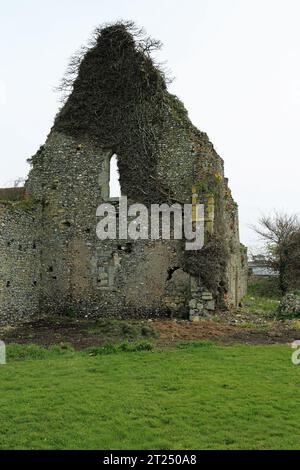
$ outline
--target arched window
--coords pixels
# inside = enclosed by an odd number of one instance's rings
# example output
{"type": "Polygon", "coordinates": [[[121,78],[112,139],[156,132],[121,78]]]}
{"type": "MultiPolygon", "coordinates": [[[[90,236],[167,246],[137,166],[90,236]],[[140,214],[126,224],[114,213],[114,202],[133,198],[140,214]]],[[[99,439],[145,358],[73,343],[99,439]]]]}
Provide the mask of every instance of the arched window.
{"type": "Polygon", "coordinates": [[[118,159],[117,155],[115,154],[111,157],[110,162],[110,170],[109,193],[109,197],[112,198],[117,198],[121,197],[121,189],[119,180],[118,159]]]}

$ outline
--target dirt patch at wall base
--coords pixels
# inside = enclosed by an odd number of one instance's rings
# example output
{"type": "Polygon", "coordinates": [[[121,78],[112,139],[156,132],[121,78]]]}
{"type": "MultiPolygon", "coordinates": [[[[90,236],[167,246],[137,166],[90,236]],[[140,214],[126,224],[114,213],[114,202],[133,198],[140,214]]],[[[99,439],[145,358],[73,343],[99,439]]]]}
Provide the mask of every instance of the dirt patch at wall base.
{"type": "Polygon", "coordinates": [[[263,344],[290,343],[300,336],[299,330],[285,325],[281,322],[274,324],[271,329],[261,330],[229,325],[211,320],[205,320],[195,323],[179,320],[130,321],[105,319],[104,323],[89,320],[73,319],[62,317],[53,317],[49,319],[37,319],[27,323],[9,327],[0,327],[0,337],[7,343],[36,344],[48,347],[55,344],[68,343],[78,350],[88,347],[102,345],[107,342],[134,341],[138,339],[146,339],[152,342],[158,347],[171,347],[181,342],[210,340],[222,344],[242,343],[249,344],[263,344]]]}

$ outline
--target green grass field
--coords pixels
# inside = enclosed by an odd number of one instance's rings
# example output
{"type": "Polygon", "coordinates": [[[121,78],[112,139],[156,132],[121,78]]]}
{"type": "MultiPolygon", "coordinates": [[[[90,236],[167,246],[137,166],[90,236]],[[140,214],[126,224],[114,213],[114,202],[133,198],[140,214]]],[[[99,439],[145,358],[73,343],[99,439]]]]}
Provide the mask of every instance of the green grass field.
{"type": "Polygon", "coordinates": [[[161,351],[143,351],[129,352],[107,348],[76,353],[70,349],[53,348],[49,351],[36,347],[8,346],[8,364],[0,366],[0,412],[1,418],[0,449],[255,449],[300,449],[300,368],[291,364],[291,349],[287,346],[255,346],[239,345],[222,347],[200,342],[161,351]]]}

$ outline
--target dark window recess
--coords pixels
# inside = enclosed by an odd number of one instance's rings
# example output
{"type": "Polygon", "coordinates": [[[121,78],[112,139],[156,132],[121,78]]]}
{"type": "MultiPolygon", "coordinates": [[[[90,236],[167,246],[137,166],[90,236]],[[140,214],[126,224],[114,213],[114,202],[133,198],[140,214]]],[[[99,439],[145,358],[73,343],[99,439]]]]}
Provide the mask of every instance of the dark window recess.
{"type": "Polygon", "coordinates": [[[91,229],[90,228],[86,228],[85,231],[86,233],[90,233],[91,231],[91,229]]]}
{"type": "Polygon", "coordinates": [[[126,251],[125,249],[126,253],[131,253],[132,251],[132,243],[126,243],[126,251]]]}
{"type": "Polygon", "coordinates": [[[7,243],[8,248],[11,244],[11,242],[9,240],[7,243]]]}
{"type": "Polygon", "coordinates": [[[174,273],[176,271],[181,268],[179,267],[178,267],[174,266],[176,267],[172,267],[168,269],[167,274],[167,281],[171,280],[174,273]]]}
{"type": "Polygon", "coordinates": [[[35,279],[33,282],[34,287],[35,286],[37,285],[37,281],[35,279]]]}
{"type": "Polygon", "coordinates": [[[64,226],[69,227],[71,227],[71,222],[69,221],[64,221],[62,222],[64,226]]]}
{"type": "Polygon", "coordinates": [[[57,280],[57,276],[52,276],[53,281],[54,280],[57,280]]]}
{"type": "Polygon", "coordinates": [[[36,244],[37,243],[33,242],[32,249],[35,250],[36,248],[36,244]]]}
{"type": "Polygon", "coordinates": [[[48,268],[48,272],[53,272],[53,266],[49,266],[48,268]]]}
{"type": "Polygon", "coordinates": [[[19,245],[18,248],[19,251],[22,251],[22,245],[19,245]]]}
{"type": "Polygon", "coordinates": [[[8,281],[7,280],[6,285],[7,288],[10,287],[10,281],[8,281]]]}
{"type": "Polygon", "coordinates": [[[130,242],[127,243],[123,245],[118,245],[117,248],[119,251],[122,251],[126,253],[131,253],[132,251],[132,243],[128,243],[130,242]]]}

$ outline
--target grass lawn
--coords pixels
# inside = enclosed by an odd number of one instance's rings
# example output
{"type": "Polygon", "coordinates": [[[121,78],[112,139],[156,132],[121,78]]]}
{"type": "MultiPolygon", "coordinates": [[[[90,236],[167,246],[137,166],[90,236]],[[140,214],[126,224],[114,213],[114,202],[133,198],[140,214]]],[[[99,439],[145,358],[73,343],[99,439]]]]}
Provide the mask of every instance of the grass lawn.
{"type": "Polygon", "coordinates": [[[300,449],[300,368],[291,364],[291,349],[287,346],[256,346],[238,345],[222,347],[199,342],[160,351],[117,352],[97,355],[97,350],[91,353],[54,348],[49,352],[38,347],[8,346],[8,363],[0,367],[0,414],[1,418],[0,449],[280,449],[300,449]]]}

